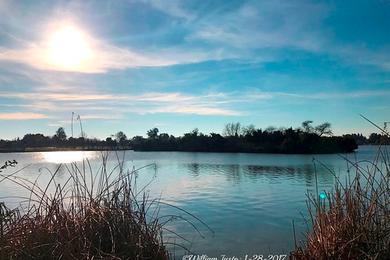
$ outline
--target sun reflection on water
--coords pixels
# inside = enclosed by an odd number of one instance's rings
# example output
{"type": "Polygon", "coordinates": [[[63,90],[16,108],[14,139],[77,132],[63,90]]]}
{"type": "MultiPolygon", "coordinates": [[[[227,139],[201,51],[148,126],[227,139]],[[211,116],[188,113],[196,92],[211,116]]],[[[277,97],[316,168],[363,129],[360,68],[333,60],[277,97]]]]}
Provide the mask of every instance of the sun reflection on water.
{"type": "Polygon", "coordinates": [[[41,153],[43,157],[44,161],[51,163],[66,163],[79,162],[84,160],[85,159],[91,159],[97,156],[95,152],[87,151],[57,151],[55,152],[43,152],[41,153]]]}

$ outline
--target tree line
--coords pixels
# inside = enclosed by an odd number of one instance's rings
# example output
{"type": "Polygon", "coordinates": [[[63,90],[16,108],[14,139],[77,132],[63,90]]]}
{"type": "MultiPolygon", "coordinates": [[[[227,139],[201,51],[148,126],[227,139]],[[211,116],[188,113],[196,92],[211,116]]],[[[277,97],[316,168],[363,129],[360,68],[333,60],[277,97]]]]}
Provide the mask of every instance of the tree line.
{"type": "Polygon", "coordinates": [[[330,123],[324,123],[317,126],[313,126],[311,121],[305,121],[300,128],[281,128],[269,127],[265,129],[256,128],[255,125],[243,126],[239,123],[230,123],[226,125],[221,134],[215,133],[203,134],[196,128],[192,131],[180,137],[175,137],[166,133],[159,133],[158,127],[147,131],[147,139],[141,136],[137,136],[131,139],[131,143],[134,150],[145,151],[187,151],[210,152],[238,152],[261,153],[299,153],[303,154],[318,153],[326,153],[351,152],[358,148],[354,138],[333,136],[330,123]]]}
{"type": "Polygon", "coordinates": [[[390,145],[390,139],[389,135],[380,134],[376,133],[372,133],[367,137],[361,134],[348,134],[344,135],[345,137],[354,139],[358,145],[381,145],[379,144],[386,145],[390,145]]]}
{"type": "Polygon", "coordinates": [[[357,144],[366,144],[372,141],[375,144],[380,143],[384,136],[377,134],[372,134],[368,139],[359,134],[352,134],[341,136],[334,136],[331,129],[331,124],[327,122],[319,125],[314,126],[312,121],[304,121],[299,128],[281,128],[269,127],[265,129],[257,128],[253,125],[243,126],[239,123],[230,123],[226,124],[221,134],[217,133],[203,134],[196,128],[190,132],[178,137],[165,133],[160,133],[159,128],[153,128],[147,131],[146,137],[140,136],[135,136],[129,139],[124,132],[120,131],[104,140],[93,138],[88,138],[84,135],[81,137],[67,137],[64,128],[60,127],[53,136],[45,136],[42,134],[26,134],[22,139],[6,140],[0,140],[0,151],[22,151],[49,147],[57,149],[66,148],[70,149],[87,150],[132,149],[138,151],[186,151],[209,152],[239,152],[262,153],[300,153],[304,154],[317,153],[328,153],[351,152],[357,149],[357,144]],[[367,139],[367,141],[360,142],[367,139]]]}

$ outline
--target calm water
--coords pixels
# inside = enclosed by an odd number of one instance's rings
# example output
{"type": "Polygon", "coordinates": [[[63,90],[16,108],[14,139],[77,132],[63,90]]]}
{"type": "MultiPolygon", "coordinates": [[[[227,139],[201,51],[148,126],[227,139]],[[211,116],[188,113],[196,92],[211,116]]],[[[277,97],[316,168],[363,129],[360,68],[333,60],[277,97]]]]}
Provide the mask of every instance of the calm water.
{"type": "MultiPolygon", "coordinates": [[[[181,243],[197,253],[212,256],[218,256],[222,254],[233,256],[242,256],[246,254],[265,254],[270,253],[287,254],[293,247],[292,219],[296,224],[296,231],[298,238],[302,238],[301,233],[307,229],[301,216],[306,214],[305,197],[308,192],[315,192],[315,180],[313,158],[323,163],[343,179],[347,176],[347,162],[338,155],[294,155],[193,153],[161,152],[137,152],[127,151],[124,156],[127,167],[140,167],[154,162],[157,167],[150,167],[140,171],[137,178],[138,188],[152,180],[147,190],[152,198],[161,197],[163,200],[190,212],[206,222],[215,232],[211,232],[194,219],[187,216],[198,227],[204,239],[189,225],[180,221],[170,224],[167,228],[183,236],[192,242],[191,244],[177,239],[176,243],[181,243]]],[[[50,178],[47,170],[54,171],[60,162],[80,161],[85,156],[91,161],[94,171],[101,165],[101,152],[41,152],[31,153],[0,154],[0,162],[14,159],[19,162],[17,167],[6,171],[5,174],[21,170],[17,175],[34,181],[39,174],[42,184],[50,178]]],[[[0,187],[0,201],[5,200],[12,205],[17,204],[19,199],[12,196],[24,196],[26,192],[9,182],[1,182],[0,187]]],[[[319,189],[329,191],[335,182],[335,177],[326,169],[317,162],[316,165],[319,189]]],[[[372,159],[376,151],[375,147],[363,146],[354,154],[345,155],[352,159],[372,159]]],[[[173,214],[186,216],[185,214],[172,207],[162,206],[160,214],[173,214]]],[[[57,183],[67,179],[67,171],[63,168],[56,177],[57,183]]],[[[117,159],[112,153],[110,164],[114,165],[117,159]]],[[[180,249],[175,249],[176,253],[181,254],[180,249]]],[[[124,155],[120,151],[119,157],[124,155]]],[[[171,239],[168,233],[166,238],[171,239]]]]}

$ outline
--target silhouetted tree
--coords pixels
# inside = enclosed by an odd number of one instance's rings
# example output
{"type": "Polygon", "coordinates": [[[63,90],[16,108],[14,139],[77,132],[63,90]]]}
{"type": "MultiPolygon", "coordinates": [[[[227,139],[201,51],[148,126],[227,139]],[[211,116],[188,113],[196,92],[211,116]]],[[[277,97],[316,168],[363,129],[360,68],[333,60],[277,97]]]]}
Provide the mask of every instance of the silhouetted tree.
{"type": "Polygon", "coordinates": [[[331,130],[331,124],[327,122],[324,123],[319,125],[315,127],[315,134],[316,132],[319,136],[326,135],[331,136],[333,134],[331,130]]]}
{"type": "Polygon", "coordinates": [[[65,141],[67,137],[65,131],[63,127],[61,127],[56,131],[56,134],[54,136],[57,140],[61,141],[65,141]]]}
{"type": "Polygon", "coordinates": [[[194,128],[191,133],[193,134],[191,135],[198,136],[199,132],[199,129],[198,128],[194,128]]]}
{"type": "MultiPolygon", "coordinates": [[[[151,129],[147,132],[148,138],[140,136],[135,136],[130,141],[122,131],[104,140],[93,139],[80,137],[67,139],[63,128],[59,128],[53,138],[48,137],[41,134],[28,134],[24,136],[22,140],[18,138],[11,141],[4,140],[0,140],[0,151],[22,151],[29,147],[43,147],[47,146],[70,147],[74,147],[90,149],[101,147],[105,149],[112,146],[112,149],[128,148],[129,144],[134,150],[149,151],[185,151],[218,152],[291,153],[301,153],[305,154],[314,153],[323,153],[350,152],[357,148],[356,138],[364,139],[363,135],[347,135],[342,137],[336,136],[323,136],[331,134],[330,123],[324,123],[315,127],[311,127],[312,121],[306,121],[302,123],[302,128],[280,128],[270,127],[265,130],[257,129],[252,125],[241,128],[241,123],[231,123],[226,125],[224,131],[225,136],[215,133],[211,133],[208,135],[203,134],[196,128],[180,137],[175,137],[166,133],[159,134],[159,130],[156,128],[151,129]]],[[[375,144],[389,142],[389,138],[383,135],[377,134],[372,134],[367,142],[375,144]]]]}
{"type": "Polygon", "coordinates": [[[223,135],[226,136],[230,137],[235,136],[237,137],[240,133],[241,129],[241,125],[238,121],[237,123],[230,123],[226,124],[224,129],[223,131],[223,135]]]}
{"type": "Polygon", "coordinates": [[[44,134],[27,134],[22,138],[21,142],[23,143],[24,147],[41,147],[50,146],[51,144],[51,138],[43,135],[44,134]]]}
{"type": "Polygon", "coordinates": [[[390,137],[388,135],[384,135],[376,133],[371,133],[368,139],[368,140],[370,144],[374,144],[379,145],[379,144],[386,145],[390,144],[390,137]]]}
{"type": "Polygon", "coordinates": [[[302,123],[302,127],[304,131],[304,132],[308,133],[312,133],[314,129],[312,125],[310,125],[314,122],[311,120],[307,120],[303,122],[302,123]]]}
{"type": "Polygon", "coordinates": [[[147,131],[147,135],[149,139],[157,139],[159,131],[159,129],[158,128],[154,128],[152,129],[151,129],[147,131]]]}
{"type": "Polygon", "coordinates": [[[346,138],[351,138],[355,140],[358,145],[360,145],[369,144],[369,140],[364,136],[360,133],[356,134],[347,134],[342,136],[346,138]]]}
{"type": "Polygon", "coordinates": [[[170,136],[168,135],[170,134],[165,133],[161,133],[158,137],[159,140],[164,142],[168,141],[170,136]]]}
{"type": "Polygon", "coordinates": [[[106,142],[106,146],[112,146],[110,147],[115,146],[116,146],[117,143],[115,139],[114,141],[111,137],[107,137],[105,141],[106,142]]]}
{"type": "Polygon", "coordinates": [[[270,126],[266,128],[265,131],[266,132],[271,133],[276,131],[277,130],[276,127],[272,126],[270,126]]]}
{"type": "Polygon", "coordinates": [[[256,129],[254,125],[252,124],[251,124],[247,126],[242,129],[242,133],[244,136],[251,135],[256,131],[256,129]]]}
{"type": "Polygon", "coordinates": [[[125,145],[126,141],[127,141],[127,137],[125,133],[124,135],[124,132],[120,131],[115,134],[115,139],[117,142],[118,143],[121,145],[125,145]]]}

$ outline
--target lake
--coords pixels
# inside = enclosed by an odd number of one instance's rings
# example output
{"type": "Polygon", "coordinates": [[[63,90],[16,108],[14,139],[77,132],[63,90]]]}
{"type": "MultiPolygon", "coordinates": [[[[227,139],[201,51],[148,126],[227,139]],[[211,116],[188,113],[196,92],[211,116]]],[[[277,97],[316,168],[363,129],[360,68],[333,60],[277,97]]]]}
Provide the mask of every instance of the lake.
{"type": "MultiPolygon", "coordinates": [[[[200,236],[191,225],[182,221],[170,223],[166,228],[188,239],[191,243],[183,241],[179,238],[174,239],[172,233],[166,232],[166,239],[184,245],[197,254],[205,254],[211,257],[222,255],[241,257],[254,254],[288,254],[294,247],[292,222],[294,219],[297,238],[303,239],[302,233],[308,230],[303,218],[306,214],[306,193],[315,193],[315,168],[317,173],[319,191],[330,191],[336,180],[334,175],[330,173],[329,168],[344,181],[347,175],[348,162],[339,155],[308,155],[201,153],[177,152],[146,152],[122,151],[117,153],[119,158],[124,158],[127,167],[141,167],[152,163],[156,165],[141,169],[137,176],[137,185],[139,189],[149,183],[145,190],[153,198],[161,197],[161,200],[190,212],[206,223],[214,232],[210,231],[196,219],[173,207],[161,205],[160,215],[175,214],[185,216],[195,224],[204,237],[200,236]]],[[[20,169],[18,176],[34,181],[40,173],[39,181],[42,185],[50,179],[49,169],[53,173],[60,163],[76,161],[80,164],[83,158],[88,158],[95,173],[101,163],[101,152],[37,152],[33,153],[0,153],[0,162],[15,159],[19,164],[14,168],[8,169],[3,173],[11,173],[20,169]]],[[[18,205],[21,196],[28,194],[22,188],[4,180],[0,185],[0,201],[7,201],[9,205],[18,205]]],[[[354,161],[374,158],[377,148],[373,146],[361,146],[356,153],[343,155],[354,161]]],[[[68,178],[64,166],[55,177],[56,181],[60,183],[68,178]]],[[[113,151],[109,156],[111,167],[118,161],[113,151]]],[[[179,255],[184,253],[177,247],[172,249],[179,255]]]]}

